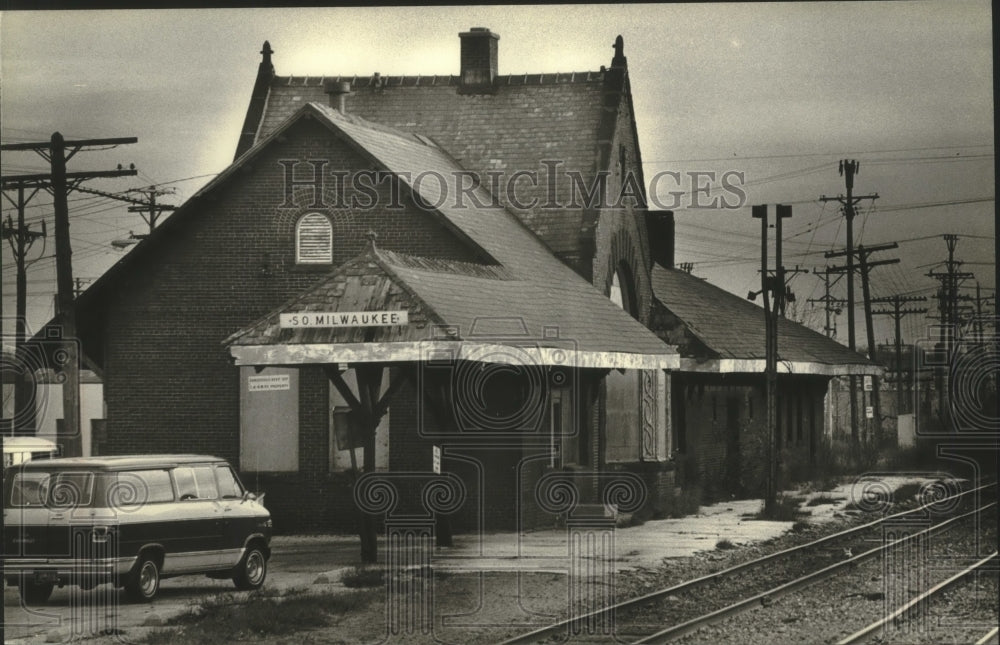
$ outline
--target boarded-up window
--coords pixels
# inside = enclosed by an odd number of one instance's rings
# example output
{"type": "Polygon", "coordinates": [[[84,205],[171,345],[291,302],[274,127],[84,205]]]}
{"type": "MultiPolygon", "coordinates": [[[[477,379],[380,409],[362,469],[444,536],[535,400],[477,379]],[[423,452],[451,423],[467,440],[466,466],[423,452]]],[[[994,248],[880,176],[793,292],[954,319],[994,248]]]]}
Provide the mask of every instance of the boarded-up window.
{"type": "Polygon", "coordinates": [[[242,367],[241,372],[241,413],[240,470],[244,472],[298,472],[299,441],[298,368],[266,368],[259,372],[251,367],[242,367]]]}
{"type": "Polygon", "coordinates": [[[613,369],[605,378],[606,396],[605,458],[607,462],[639,462],[641,453],[640,430],[640,372],[636,370],[626,370],[624,375],[613,369]]]}
{"type": "Polygon", "coordinates": [[[302,264],[332,263],[332,225],[327,216],[320,213],[309,213],[299,219],[296,229],[296,262],[302,264]]]}

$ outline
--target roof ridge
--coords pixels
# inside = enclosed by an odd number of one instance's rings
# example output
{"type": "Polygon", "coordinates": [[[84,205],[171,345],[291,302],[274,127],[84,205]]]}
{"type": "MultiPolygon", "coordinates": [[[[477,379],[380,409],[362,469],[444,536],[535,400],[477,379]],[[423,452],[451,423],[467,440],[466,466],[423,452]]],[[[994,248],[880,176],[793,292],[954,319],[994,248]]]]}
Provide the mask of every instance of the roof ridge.
{"type": "MultiPolygon", "coordinates": [[[[432,86],[460,84],[462,76],[453,74],[412,74],[384,75],[376,73],[371,75],[276,75],[272,77],[271,85],[311,87],[322,87],[327,83],[350,81],[353,88],[370,88],[381,89],[393,87],[428,87],[432,86]]],[[[496,76],[496,85],[507,85],[583,83],[601,81],[607,70],[586,70],[584,71],[519,73],[515,74],[500,74],[496,76]]]]}

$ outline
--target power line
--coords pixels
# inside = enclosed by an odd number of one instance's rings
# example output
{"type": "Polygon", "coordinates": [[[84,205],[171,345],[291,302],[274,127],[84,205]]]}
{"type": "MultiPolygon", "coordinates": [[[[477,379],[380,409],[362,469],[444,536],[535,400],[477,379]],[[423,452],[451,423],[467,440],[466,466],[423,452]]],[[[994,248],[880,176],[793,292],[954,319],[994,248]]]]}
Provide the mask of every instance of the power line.
{"type": "Polygon", "coordinates": [[[739,156],[735,155],[727,157],[690,159],[647,160],[642,163],[676,163],[722,161],[758,159],[773,159],[819,157],[830,157],[857,156],[869,154],[884,154],[901,152],[977,148],[992,148],[991,144],[974,144],[965,146],[938,146],[861,151],[781,154],[769,155],[759,155],[739,156]]]}

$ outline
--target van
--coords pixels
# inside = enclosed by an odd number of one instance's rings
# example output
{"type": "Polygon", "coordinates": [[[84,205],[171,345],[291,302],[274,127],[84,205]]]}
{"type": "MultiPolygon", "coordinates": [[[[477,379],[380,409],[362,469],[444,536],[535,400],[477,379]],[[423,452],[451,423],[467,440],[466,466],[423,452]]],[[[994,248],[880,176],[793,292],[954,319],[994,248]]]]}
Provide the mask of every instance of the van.
{"type": "Polygon", "coordinates": [[[214,578],[230,578],[238,589],[257,589],[264,583],[270,552],[272,521],[260,498],[246,490],[227,461],[204,455],[147,455],[31,460],[5,470],[3,494],[4,544],[4,575],[8,584],[17,585],[23,602],[30,604],[45,603],[56,586],[77,585],[86,590],[107,582],[124,588],[129,599],[151,601],[157,593],[161,579],[199,573],[214,578]]]}

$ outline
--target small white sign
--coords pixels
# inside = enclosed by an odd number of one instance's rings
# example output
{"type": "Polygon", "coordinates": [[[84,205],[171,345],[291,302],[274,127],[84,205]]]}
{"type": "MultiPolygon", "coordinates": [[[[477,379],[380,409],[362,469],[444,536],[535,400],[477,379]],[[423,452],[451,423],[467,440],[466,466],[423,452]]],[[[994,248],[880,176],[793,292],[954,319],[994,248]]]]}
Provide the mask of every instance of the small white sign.
{"type": "Polygon", "coordinates": [[[432,448],[432,457],[433,461],[432,466],[433,473],[437,474],[441,474],[441,450],[440,446],[434,445],[432,448]]]}
{"type": "Polygon", "coordinates": [[[863,381],[863,385],[864,391],[869,392],[873,390],[873,380],[871,375],[865,375],[863,381]]]}
{"type": "Polygon", "coordinates": [[[874,411],[873,406],[866,406],[865,410],[866,418],[869,419],[873,419],[874,417],[874,411]]]}
{"type": "Polygon", "coordinates": [[[287,313],[280,314],[279,323],[281,328],[347,328],[404,325],[408,324],[408,313],[405,309],[396,311],[336,312],[309,312],[287,313]]]}
{"type": "Polygon", "coordinates": [[[290,390],[290,374],[276,374],[272,375],[256,375],[248,377],[248,392],[271,391],[290,390]]]}

